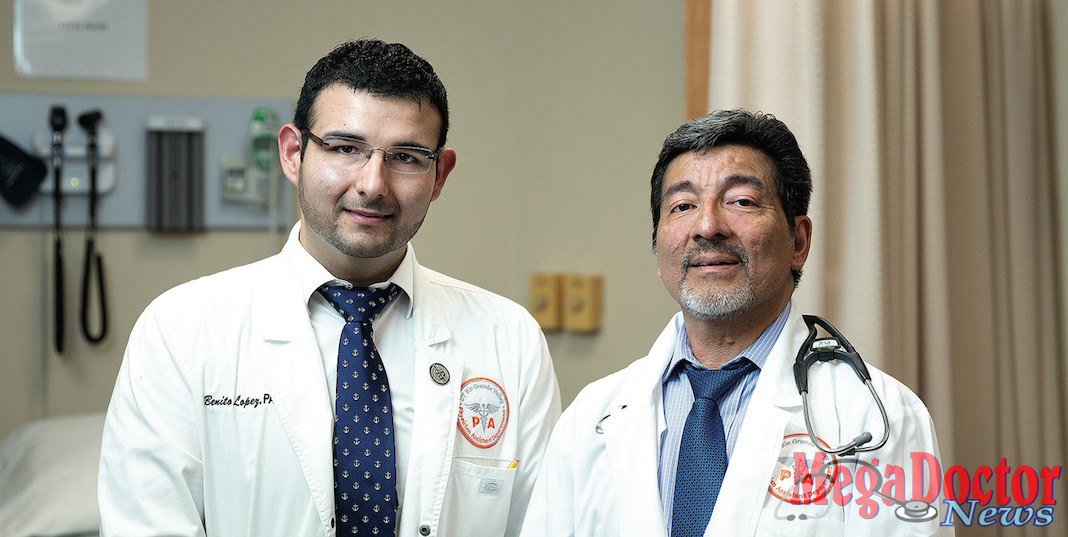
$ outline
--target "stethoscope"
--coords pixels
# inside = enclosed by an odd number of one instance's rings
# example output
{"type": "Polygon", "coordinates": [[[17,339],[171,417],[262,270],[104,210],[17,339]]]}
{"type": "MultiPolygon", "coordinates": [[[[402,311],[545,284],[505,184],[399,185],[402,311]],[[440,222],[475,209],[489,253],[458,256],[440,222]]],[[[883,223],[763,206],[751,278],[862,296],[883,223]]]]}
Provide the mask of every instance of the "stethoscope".
{"type": "MultiPolygon", "coordinates": [[[[813,443],[825,452],[834,455],[844,455],[877,450],[885,444],[889,437],[889,420],[883,404],[872,384],[870,375],[863,360],[844,336],[827,321],[815,315],[802,315],[810,332],[804,343],[800,348],[794,366],[794,377],[802,401],[807,433],[813,443]],[[875,446],[864,446],[874,438],[870,432],[864,431],[850,442],[836,448],[830,448],[814,434],[808,404],[808,370],[815,361],[828,362],[833,360],[842,360],[852,367],[862,382],[866,385],[875,401],[882,418],[884,429],[883,436],[875,446]],[[834,337],[817,339],[817,325],[824,329],[834,337]]],[[[595,432],[604,435],[603,422],[613,414],[609,413],[601,418],[595,425],[595,432]]],[[[625,409],[627,405],[622,405],[619,409],[625,409]]]]}
{"type": "Polygon", "coordinates": [[[813,444],[823,451],[833,455],[846,455],[877,450],[885,444],[889,437],[889,420],[883,404],[872,384],[871,377],[863,360],[844,336],[827,321],[815,315],[802,315],[804,320],[809,329],[809,334],[804,343],[800,348],[794,364],[794,377],[802,402],[807,432],[813,444]],[[850,442],[835,448],[830,448],[814,433],[808,405],[808,370],[814,362],[828,362],[839,359],[851,366],[862,382],[866,385],[875,401],[881,415],[884,430],[883,435],[879,442],[873,446],[864,446],[874,438],[870,432],[864,431],[850,442]],[[832,337],[817,338],[817,325],[829,333],[832,337]]]}
{"type": "Polygon", "coordinates": [[[86,131],[88,140],[86,148],[89,172],[89,220],[87,232],[83,270],[80,316],[82,332],[85,338],[92,343],[99,343],[107,336],[108,320],[102,256],[96,249],[95,241],[97,233],[96,211],[98,195],[98,184],[97,180],[99,153],[97,138],[97,128],[103,114],[97,109],[79,115],[78,123],[86,131]],[[95,334],[91,332],[89,325],[89,295],[93,280],[91,276],[94,266],[96,270],[96,282],[100,321],[100,330],[95,334]]]}
{"type": "MultiPolygon", "coordinates": [[[[846,338],[828,321],[813,315],[802,315],[810,333],[799,350],[794,366],[795,382],[802,399],[807,432],[812,443],[824,452],[834,455],[850,455],[877,450],[885,444],[889,437],[889,420],[881,399],[872,385],[871,377],[863,360],[846,338]],[[808,370],[814,362],[829,362],[834,360],[840,360],[850,365],[863,383],[867,386],[879,410],[882,419],[884,432],[878,443],[873,446],[864,446],[874,438],[870,432],[864,431],[850,442],[833,449],[826,446],[824,442],[818,439],[813,430],[808,405],[808,370]],[[817,325],[833,337],[817,338],[817,325]]],[[[882,492],[883,479],[876,467],[872,463],[853,456],[847,459],[836,460],[836,464],[852,462],[870,469],[877,482],[871,489],[874,494],[898,505],[894,514],[901,520],[912,522],[927,522],[938,516],[938,509],[923,500],[900,501],[882,492]]]]}
{"type": "MultiPolygon", "coordinates": [[[[831,324],[820,317],[812,315],[802,315],[810,333],[797,354],[794,366],[794,377],[802,402],[807,432],[812,443],[826,453],[837,456],[843,456],[880,449],[889,439],[889,420],[884,406],[871,381],[871,377],[863,360],[846,338],[831,324]],[[874,438],[870,432],[864,431],[850,442],[835,448],[830,448],[814,434],[808,404],[808,370],[814,362],[829,362],[834,360],[840,360],[851,366],[860,380],[866,385],[875,401],[883,422],[884,433],[878,443],[872,446],[865,446],[874,438]],[[817,326],[822,328],[833,337],[817,338],[817,326]]],[[[878,481],[878,485],[872,488],[874,494],[899,505],[894,513],[899,519],[914,522],[922,522],[931,520],[938,515],[937,509],[922,500],[900,501],[881,492],[882,478],[874,465],[855,456],[848,459],[837,460],[836,464],[852,462],[869,468],[878,481]]],[[[604,434],[603,422],[613,414],[608,413],[595,424],[595,433],[604,434]]],[[[786,520],[817,518],[805,515],[798,517],[791,515],[786,520]]],[[[625,409],[627,405],[620,405],[619,410],[625,409]]]]}

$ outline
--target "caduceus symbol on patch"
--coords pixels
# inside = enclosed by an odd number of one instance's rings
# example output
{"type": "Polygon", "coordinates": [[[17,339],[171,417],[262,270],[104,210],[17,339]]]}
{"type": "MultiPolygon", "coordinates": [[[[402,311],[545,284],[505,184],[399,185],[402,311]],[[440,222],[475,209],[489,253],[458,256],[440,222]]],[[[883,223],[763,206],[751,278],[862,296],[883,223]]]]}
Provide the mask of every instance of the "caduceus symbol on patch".
{"type": "Polygon", "coordinates": [[[484,432],[487,427],[487,419],[489,415],[497,412],[501,407],[500,405],[485,403],[474,402],[466,405],[467,408],[473,412],[477,413],[480,419],[481,428],[484,432]]]}

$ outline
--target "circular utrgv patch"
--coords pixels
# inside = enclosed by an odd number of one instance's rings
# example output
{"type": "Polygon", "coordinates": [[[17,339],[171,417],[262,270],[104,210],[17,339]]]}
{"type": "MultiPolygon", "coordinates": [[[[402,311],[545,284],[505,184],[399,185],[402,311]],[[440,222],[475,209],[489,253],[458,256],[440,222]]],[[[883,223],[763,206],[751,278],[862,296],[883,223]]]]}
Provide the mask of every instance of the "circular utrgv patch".
{"type": "Polygon", "coordinates": [[[486,378],[473,378],[464,382],[460,388],[458,427],[467,440],[477,447],[488,448],[496,444],[502,436],[508,423],[509,409],[507,397],[503,389],[495,382],[486,378]]]}
{"type": "Polygon", "coordinates": [[[837,457],[823,452],[811,441],[807,433],[786,434],[770,481],[769,492],[778,499],[791,504],[800,505],[820,502],[829,492],[833,484],[834,468],[837,464],[837,457]]]}

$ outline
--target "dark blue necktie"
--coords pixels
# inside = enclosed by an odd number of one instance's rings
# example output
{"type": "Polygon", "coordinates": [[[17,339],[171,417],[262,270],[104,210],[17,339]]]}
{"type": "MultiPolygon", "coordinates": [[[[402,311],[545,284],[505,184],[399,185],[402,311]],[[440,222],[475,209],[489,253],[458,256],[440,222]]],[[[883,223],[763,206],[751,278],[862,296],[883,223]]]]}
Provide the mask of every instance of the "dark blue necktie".
{"type": "Polygon", "coordinates": [[[715,370],[699,369],[684,361],[688,378],[694,392],[695,400],[686,420],[681,443],[675,483],[671,533],[672,537],[693,537],[703,535],[715,505],[728,464],[724,429],[717,403],[739,380],[756,368],[755,364],[743,357],[736,368],[715,370]]]}
{"type": "Polygon", "coordinates": [[[335,477],[335,506],[338,522],[337,535],[369,535],[394,536],[396,531],[397,497],[395,448],[391,400],[388,381],[384,365],[373,342],[372,321],[399,291],[394,284],[385,289],[332,287],[323,286],[318,290],[343,316],[346,323],[340,337],[338,356],[335,413],[334,461],[335,477]]]}

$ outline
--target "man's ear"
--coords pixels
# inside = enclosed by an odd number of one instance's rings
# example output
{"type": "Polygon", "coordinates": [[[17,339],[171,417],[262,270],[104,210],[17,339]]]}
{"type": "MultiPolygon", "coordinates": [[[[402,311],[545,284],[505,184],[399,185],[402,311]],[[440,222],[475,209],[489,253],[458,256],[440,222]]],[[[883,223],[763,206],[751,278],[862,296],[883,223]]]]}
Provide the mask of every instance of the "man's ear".
{"type": "Polygon", "coordinates": [[[456,165],[457,159],[456,152],[449,148],[442,148],[436,157],[434,190],[432,196],[431,201],[436,200],[440,195],[447,178],[456,165]]]}
{"type": "Polygon", "coordinates": [[[286,124],[280,130],[278,134],[278,143],[279,155],[282,171],[290,182],[295,186],[298,184],[299,172],[303,156],[301,151],[302,147],[302,135],[299,129],[293,124],[286,124]]]}
{"type": "Polygon", "coordinates": [[[792,264],[791,268],[794,270],[800,270],[806,262],[809,252],[811,244],[812,232],[812,220],[807,216],[803,215],[795,216],[794,245],[792,264]]]}

